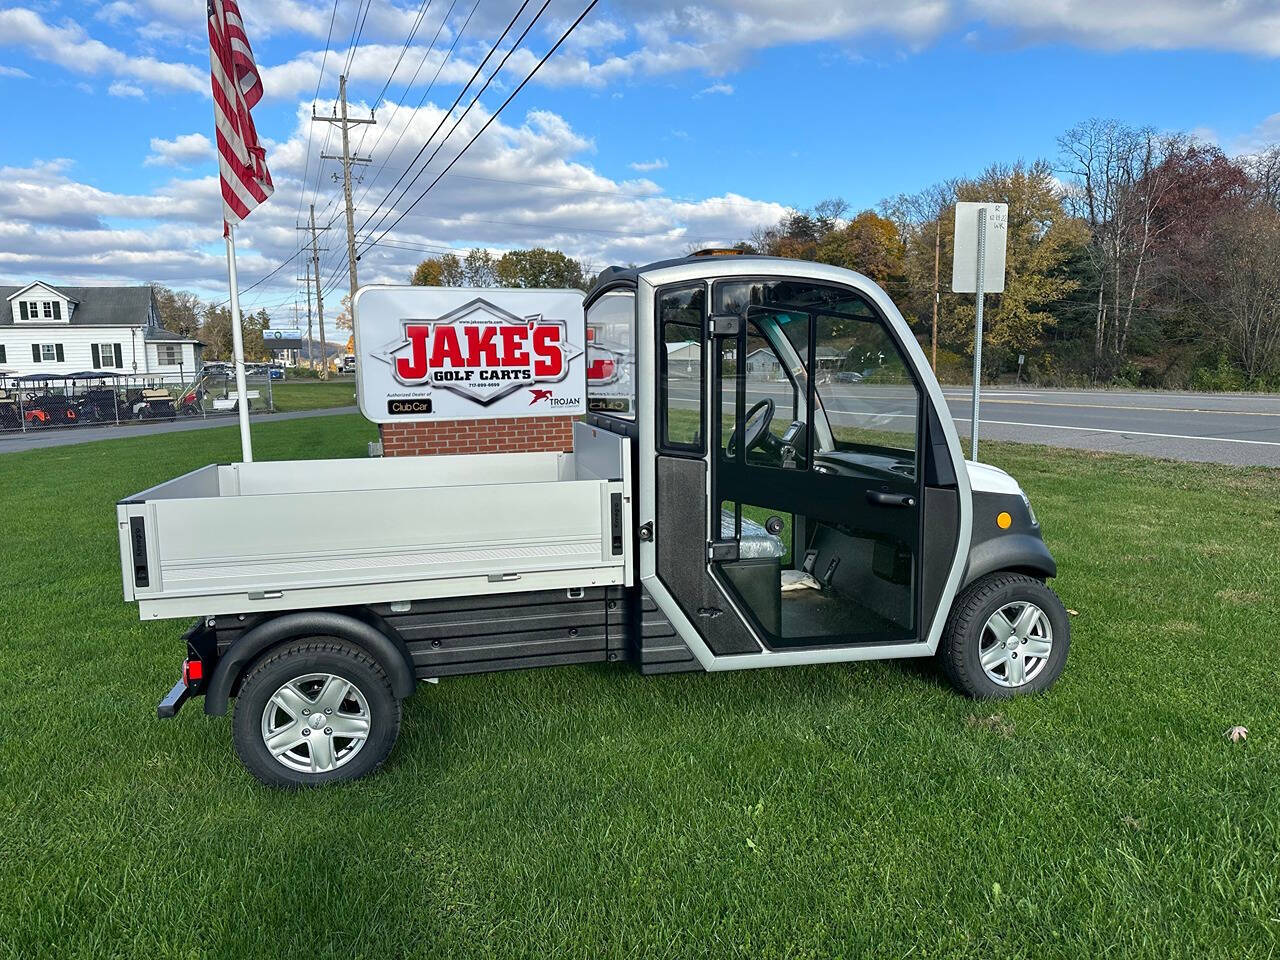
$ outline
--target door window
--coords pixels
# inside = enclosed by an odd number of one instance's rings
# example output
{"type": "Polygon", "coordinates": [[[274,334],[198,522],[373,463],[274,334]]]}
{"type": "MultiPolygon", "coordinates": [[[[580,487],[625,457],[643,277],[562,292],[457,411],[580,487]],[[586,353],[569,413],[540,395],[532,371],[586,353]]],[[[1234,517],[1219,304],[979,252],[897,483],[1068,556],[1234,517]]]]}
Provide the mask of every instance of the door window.
{"type": "Polygon", "coordinates": [[[917,472],[919,388],[883,320],[861,297],[843,289],[798,281],[725,281],[714,289],[715,313],[736,313],[744,319],[739,335],[719,341],[713,390],[723,401],[713,468],[714,502],[721,507],[720,538],[737,540],[737,558],[716,562],[716,567],[771,647],[906,641],[916,635],[919,482],[917,472]]]}
{"type": "Polygon", "coordinates": [[[660,375],[659,408],[659,446],[665,452],[703,454],[705,433],[703,412],[704,380],[704,323],[706,292],[704,284],[663,290],[658,299],[658,356],[660,375]]]}

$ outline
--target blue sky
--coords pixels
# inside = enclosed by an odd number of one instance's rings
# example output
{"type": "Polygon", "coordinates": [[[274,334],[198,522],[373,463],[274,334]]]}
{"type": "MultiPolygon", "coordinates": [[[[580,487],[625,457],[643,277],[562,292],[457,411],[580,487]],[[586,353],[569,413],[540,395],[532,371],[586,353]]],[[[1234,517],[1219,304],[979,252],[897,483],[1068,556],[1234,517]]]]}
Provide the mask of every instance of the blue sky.
{"type": "MultiPolygon", "coordinates": [[[[1002,161],[1056,156],[1055,138],[1071,124],[1095,115],[1196,134],[1238,154],[1280,140],[1280,11],[1261,0],[1134,0],[1126,7],[1098,0],[905,0],[901,3],[722,0],[699,4],[607,0],[420,206],[362,259],[362,281],[402,281],[420,257],[446,247],[555,245],[598,266],[680,254],[691,244],[733,241],[783,212],[838,194],[858,208],[1002,161]]],[[[195,0],[5,4],[0,0],[0,87],[10,119],[0,146],[0,280],[92,283],[157,280],[212,296],[224,289],[202,2],[195,0]]],[[[357,16],[369,12],[351,63],[350,97],[367,110],[382,89],[420,9],[418,0],[242,0],[267,94],[256,115],[259,132],[269,140],[277,193],[243,228],[241,270],[247,284],[296,252],[295,216],[313,200],[324,224],[339,212],[333,162],[320,162],[325,127],[306,123],[320,78],[319,111],[330,110],[357,16]],[[336,9],[330,53],[323,55],[330,14],[336,9]]],[[[511,0],[480,0],[465,31],[461,23],[475,0],[432,0],[364,142],[376,158],[357,194],[357,224],[392,204],[386,194],[517,7],[511,0]],[[425,82],[439,66],[439,80],[429,92],[425,82]]],[[[426,186],[582,8],[555,0],[418,185],[426,186]]],[[[290,265],[246,298],[289,321],[298,288],[290,265]]],[[[321,271],[335,301],[345,287],[337,219],[321,271]]]]}

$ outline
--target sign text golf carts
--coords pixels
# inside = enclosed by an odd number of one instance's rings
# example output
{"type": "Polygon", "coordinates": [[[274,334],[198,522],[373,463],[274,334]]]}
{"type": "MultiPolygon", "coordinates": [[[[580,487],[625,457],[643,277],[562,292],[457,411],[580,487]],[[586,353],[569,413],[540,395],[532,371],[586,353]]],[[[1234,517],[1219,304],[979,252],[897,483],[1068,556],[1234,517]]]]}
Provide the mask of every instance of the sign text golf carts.
{"type": "Polygon", "coordinates": [[[578,291],[515,291],[414,287],[367,287],[358,292],[355,317],[358,393],[361,412],[373,422],[388,423],[403,419],[434,420],[556,415],[575,416],[585,411],[585,372],[582,294],[578,291]]]}

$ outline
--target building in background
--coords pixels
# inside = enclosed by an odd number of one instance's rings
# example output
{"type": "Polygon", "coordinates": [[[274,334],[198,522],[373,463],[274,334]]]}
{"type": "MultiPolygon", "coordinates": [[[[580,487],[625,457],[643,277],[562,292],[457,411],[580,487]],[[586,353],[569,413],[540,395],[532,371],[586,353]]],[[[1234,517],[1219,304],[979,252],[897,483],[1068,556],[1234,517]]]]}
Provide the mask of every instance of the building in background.
{"type": "Polygon", "coordinates": [[[56,286],[38,281],[19,287],[0,287],[0,369],[19,376],[42,374],[56,376],[85,371],[99,371],[168,382],[190,379],[201,365],[203,344],[197,340],[162,328],[151,287],[145,285],[108,287],[56,286]]]}

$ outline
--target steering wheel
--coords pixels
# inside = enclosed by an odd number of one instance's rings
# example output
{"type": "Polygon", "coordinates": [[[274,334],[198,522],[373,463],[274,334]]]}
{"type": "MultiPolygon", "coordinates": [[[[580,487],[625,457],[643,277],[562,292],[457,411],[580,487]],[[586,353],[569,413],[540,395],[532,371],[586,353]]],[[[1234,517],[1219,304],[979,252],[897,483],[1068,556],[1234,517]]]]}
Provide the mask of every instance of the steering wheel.
{"type": "Polygon", "coordinates": [[[749,451],[758,446],[763,438],[769,436],[768,430],[775,412],[775,404],[773,399],[766,397],[756,403],[748,410],[743,423],[736,426],[729,440],[726,452],[731,458],[736,456],[739,437],[743,435],[745,425],[745,449],[749,451]],[[763,410],[763,414],[755,424],[751,421],[763,410]]]}

